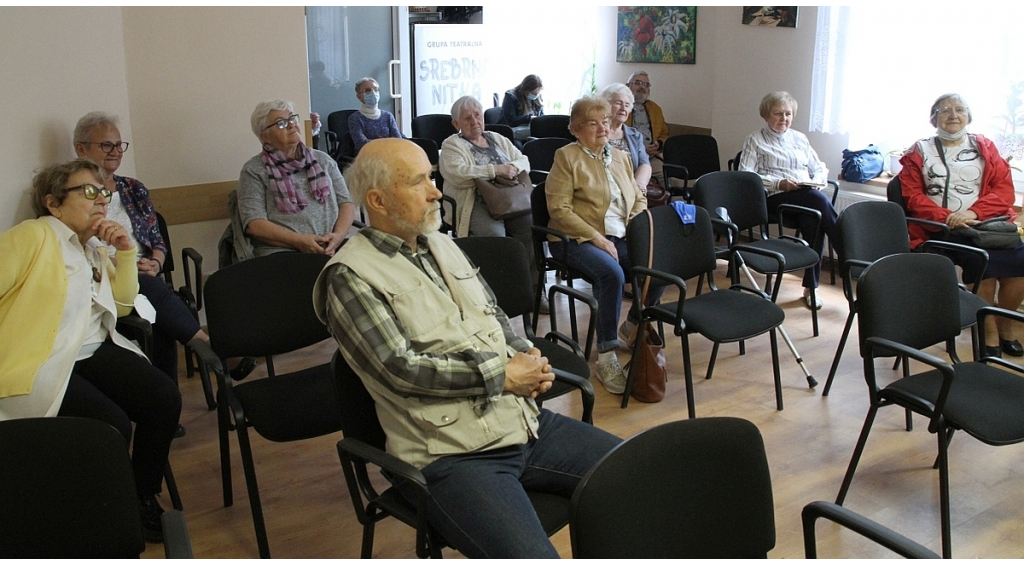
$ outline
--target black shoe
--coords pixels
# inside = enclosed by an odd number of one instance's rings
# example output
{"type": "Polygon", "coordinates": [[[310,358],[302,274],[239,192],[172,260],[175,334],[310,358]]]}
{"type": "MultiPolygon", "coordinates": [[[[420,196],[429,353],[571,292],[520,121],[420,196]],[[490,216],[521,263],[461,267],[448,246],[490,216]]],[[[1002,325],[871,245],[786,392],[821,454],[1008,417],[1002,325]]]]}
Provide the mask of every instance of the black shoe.
{"type": "Polygon", "coordinates": [[[240,381],[249,375],[256,368],[257,362],[254,357],[243,357],[237,366],[230,370],[230,375],[233,380],[240,381]]]}
{"type": "Polygon", "coordinates": [[[165,512],[153,495],[139,498],[139,510],[145,541],[155,543],[162,543],[164,538],[161,520],[161,515],[165,512]]]}
{"type": "Polygon", "coordinates": [[[179,424],[174,434],[174,438],[181,438],[185,436],[186,435],[186,431],[184,427],[183,426],[179,424]]]}
{"type": "Polygon", "coordinates": [[[1011,340],[1000,339],[1000,346],[1003,352],[1014,357],[1024,357],[1024,348],[1018,340],[1011,340]]]}
{"type": "Polygon", "coordinates": [[[984,346],[984,356],[997,357],[1002,358],[1002,353],[1001,348],[998,346],[984,346]]]}

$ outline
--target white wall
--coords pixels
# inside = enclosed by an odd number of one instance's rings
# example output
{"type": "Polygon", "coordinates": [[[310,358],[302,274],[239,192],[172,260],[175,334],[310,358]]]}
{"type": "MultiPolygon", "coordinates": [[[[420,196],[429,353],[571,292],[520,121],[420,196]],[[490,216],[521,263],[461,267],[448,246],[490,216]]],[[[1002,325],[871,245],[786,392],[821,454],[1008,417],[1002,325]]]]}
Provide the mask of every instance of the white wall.
{"type": "MultiPolygon", "coordinates": [[[[20,8],[2,7],[0,13],[0,106],[4,109],[4,125],[0,130],[0,172],[0,230],[5,230],[24,219],[33,218],[28,193],[34,171],[43,166],[69,160],[75,156],[72,141],[73,128],[80,117],[89,111],[101,109],[120,115],[122,119],[121,130],[126,139],[131,139],[132,128],[128,108],[121,9],[104,7],[20,8]]],[[[124,156],[121,169],[132,175],[135,171],[134,144],[124,156]]]]}

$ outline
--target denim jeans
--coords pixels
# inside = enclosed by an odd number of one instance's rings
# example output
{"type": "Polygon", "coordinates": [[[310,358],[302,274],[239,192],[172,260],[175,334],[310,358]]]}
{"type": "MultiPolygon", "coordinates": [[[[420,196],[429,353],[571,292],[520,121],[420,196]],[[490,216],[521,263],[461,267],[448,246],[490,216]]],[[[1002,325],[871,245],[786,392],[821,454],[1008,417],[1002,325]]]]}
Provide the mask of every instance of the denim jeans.
{"type": "Polygon", "coordinates": [[[838,216],[827,195],[819,190],[809,189],[803,189],[794,191],[777,193],[767,198],[767,209],[770,214],[775,214],[780,204],[788,204],[806,207],[821,212],[820,230],[811,234],[814,219],[804,215],[797,216],[800,233],[810,246],[819,256],[819,261],[810,272],[805,273],[803,281],[803,288],[817,288],[819,282],[821,266],[821,260],[825,235],[829,236],[829,241],[834,241],[835,227],[838,216]]]}
{"type": "MultiPolygon", "coordinates": [[[[570,267],[579,272],[592,281],[594,295],[598,303],[597,326],[597,345],[599,353],[614,350],[620,346],[617,335],[617,330],[622,303],[623,288],[630,265],[627,246],[624,239],[608,235],[607,239],[615,245],[618,256],[618,262],[606,252],[590,242],[580,244],[570,239],[568,246],[567,259],[570,267]]],[[[652,287],[649,292],[648,304],[655,303],[664,291],[663,287],[652,287]]],[[[551,254],[556,255],[562,252],[563,242],[554,242],[550,244],[551,254]]],[[[626,317],[636,323],[632,307],[626,317]]]]}
{"type": "Polygon", "coordinates": [[[454,548],[469,558],[559,558],[527,497],[526,491],[549,493],[570,497],[579,481],[608,451],[621,442],[619,438],[593,426],[546,410],[540,410],[538,437],[524,445],[468,454],[444,456],[422,469],[430,490],[432,502],[428,510],[429,523],[454,548]]]}

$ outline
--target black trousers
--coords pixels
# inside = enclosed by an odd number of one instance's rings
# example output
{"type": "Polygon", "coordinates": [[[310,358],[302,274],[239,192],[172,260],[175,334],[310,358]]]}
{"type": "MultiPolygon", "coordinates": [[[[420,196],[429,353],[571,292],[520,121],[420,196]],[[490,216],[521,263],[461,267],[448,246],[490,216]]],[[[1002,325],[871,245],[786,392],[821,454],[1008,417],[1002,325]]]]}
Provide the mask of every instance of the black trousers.
{"type": "Polygon", "coordinates": [[[163,473],[181,410],[181,396],[175,384],[143,357],[116,345],[109,338],[90,358],[78,361],[75,365],[58,415],[85,417],[104,421],[118,430],[132,447],[132,461],[137,491],[140,496],[154,495],[160,492],[163,473]],[[136,423],[134,440],[132,444],[132,422],[136,423]]]}
{"type": "Polygon", "coordinates": [[[151,356],[152,364],[172,378],[176,383],[178,374],[178,356],[177,343],[187,344],[201,328],[199,324],[180,297],[176,294],[163,278],[139,274],[140,293],[147,297],[157,312],[156,321],[153,325],[153,346],[151,356]]]}

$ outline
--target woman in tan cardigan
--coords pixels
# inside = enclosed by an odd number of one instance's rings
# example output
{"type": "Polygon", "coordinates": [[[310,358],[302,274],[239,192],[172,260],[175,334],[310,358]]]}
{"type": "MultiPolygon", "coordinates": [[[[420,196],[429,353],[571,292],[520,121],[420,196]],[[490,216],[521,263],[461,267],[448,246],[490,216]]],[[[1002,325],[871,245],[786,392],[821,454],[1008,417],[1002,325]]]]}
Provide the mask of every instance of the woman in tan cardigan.
{"type": "Polygon", "coordinates": [[[646,200],[634,181],[632,164],[628,155],[611,147],[608,140],[610,105],[603,98],[583,98],[574,104],[571,111],[570,128],[578,142],[558,149],[545,189],[550,216],[550,227],[566,233],[571,239],[567,246],[557,241],[551,244],[551,254],[564,256],[570,266],[591,280],[598,304],[597,323],[599,358],[597,368],[597,377],[608,391],[615,394],[624,393],[625,375],[614,351],[620,346],[627,346],[626,340],[635,327],[635,320],[627,319],[616,332],[622,301],[622,293],[629,265],[625,236],[627,223],[646,208],[646,200]]]}

